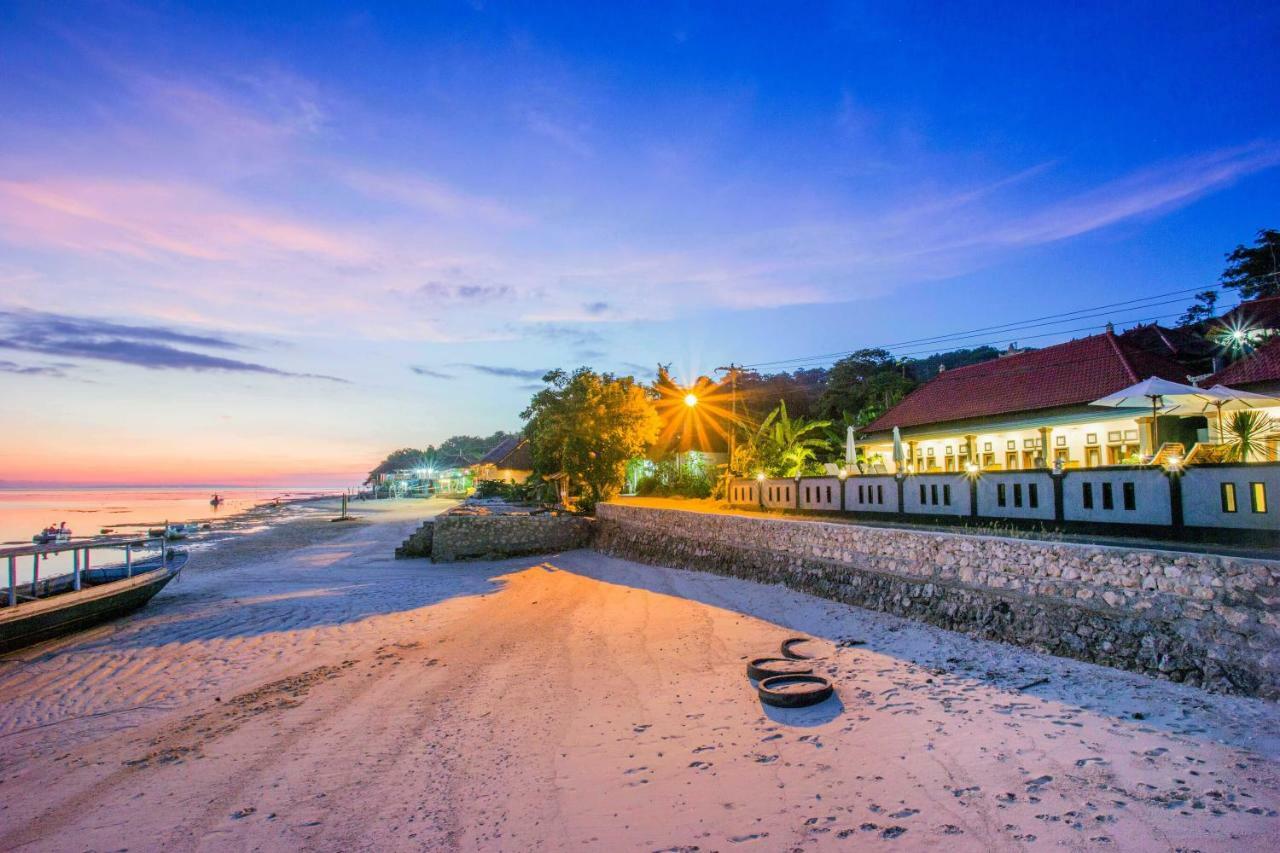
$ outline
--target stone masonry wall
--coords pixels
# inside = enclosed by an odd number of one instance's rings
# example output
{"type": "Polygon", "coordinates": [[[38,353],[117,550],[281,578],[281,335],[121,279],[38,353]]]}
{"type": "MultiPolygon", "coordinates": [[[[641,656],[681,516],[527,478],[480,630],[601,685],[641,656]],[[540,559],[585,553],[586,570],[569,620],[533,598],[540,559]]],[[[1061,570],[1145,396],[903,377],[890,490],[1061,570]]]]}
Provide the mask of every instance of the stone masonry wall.
{"type": "Polygon", "coordinates": [[[440,562],[479,558],[497,558],[571,550],[588,546],[592,535],[592,520],[578,516],[543,514],[467,515],[446,513],[434,518],[431,555],[433,561],[440,562]]]}
{"type": "Polygon", "coordinates": [[[596,548],[605,553],[654,564],[689,568],[789,586],[816,595],[916,619],[958,631],[1227,692],[1280,699],[1280,561],[889,528],[758,516],[704,513],[612,503],[598,506],[596,548]]]}

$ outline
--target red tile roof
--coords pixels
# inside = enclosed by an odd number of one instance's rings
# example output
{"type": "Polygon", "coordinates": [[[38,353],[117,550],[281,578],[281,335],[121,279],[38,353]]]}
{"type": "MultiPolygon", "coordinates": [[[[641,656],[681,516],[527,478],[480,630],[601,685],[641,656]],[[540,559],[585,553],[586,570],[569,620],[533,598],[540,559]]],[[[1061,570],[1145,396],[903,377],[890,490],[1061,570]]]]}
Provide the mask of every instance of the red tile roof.
{"type": "Polygon", "coordinates": [[[1228,366],[1200,384],[1205,387],[1220,384],[1231,387],[1271,381],[1280,381],[1280,336],[1262,346],[1246,357],[1228,366]]]}
{"type": "Polygon", "coordinates": [[[1244,302],[1211,323],[1214,329],[1232,329],[1242,326],[1260,328],[1280,329],[1280,295],[1276,295],[1244,302]]]}
{"type": "Polygon", "coordinates": [[[864,433],[984,417],[1088,403],[1152,376],[1186,383],[1188,370],[1171,360],[1135,347],[1108,332],[1052,346],[946,371],[908,394],[900,403],[863,429],[864,433]]]}

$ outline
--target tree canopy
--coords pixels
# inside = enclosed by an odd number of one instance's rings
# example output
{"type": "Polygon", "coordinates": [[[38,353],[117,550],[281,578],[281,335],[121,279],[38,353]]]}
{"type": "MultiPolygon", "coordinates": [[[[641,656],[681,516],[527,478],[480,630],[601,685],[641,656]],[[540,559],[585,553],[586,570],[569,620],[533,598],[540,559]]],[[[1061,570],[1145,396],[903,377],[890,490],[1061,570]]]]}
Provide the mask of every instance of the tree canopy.
{"type": "Polygon", "coordinates": [[[1262,229],[1257,232],[1253,246],[1239,245],[1225,257],[1228,263],[1220,279],[1224,286],[1237,290],[1242,299],[1255,299],[1270,296],[1280,295],[1280,230],[1262,229]]]}
{"type": "Polygon", "coordinates": [[[551,371],[542,378],[547,386],[535,394],[522,416],[526,420],[525,434],[529,440],[536,473],[546,475],[562,473],[585,490],[580,505],[587,510],[617,494],[624,483],[628,460],[641,454],[658,439],[662,424],[650,393],[631,377],[616,377],[608,373],[601,374],[584,367],[569,374],[562,370],[551,371]]]}
{"type": "Polygon", "coordinates": [[[448,438],[438,446],[429,445],[423,449],[405,447],[392,452],[369,473],[366,482],[373,482],[379,475],[412,468],[437,468],[466,467],[474,464],[493,448],[506,439],[519,434],[500,430],[487,437],[459,435],[448,438]]]}

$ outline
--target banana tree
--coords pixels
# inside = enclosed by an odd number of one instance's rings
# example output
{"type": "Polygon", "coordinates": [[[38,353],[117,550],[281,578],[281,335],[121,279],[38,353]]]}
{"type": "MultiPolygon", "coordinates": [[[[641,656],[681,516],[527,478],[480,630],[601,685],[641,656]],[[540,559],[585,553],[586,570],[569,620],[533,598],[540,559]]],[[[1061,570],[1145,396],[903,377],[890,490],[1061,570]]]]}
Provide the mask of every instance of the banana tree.
{"type": "Polygon", "coordinates": [[[764,420],[749,439],[749,446],[758,464],[769,474],[791,477],[799,475],[815,464],[820,453],[829,452],[830,446],[823,432],[831,425],[830,421],[811,420],[789,417],[784,400],[764,420]]]}

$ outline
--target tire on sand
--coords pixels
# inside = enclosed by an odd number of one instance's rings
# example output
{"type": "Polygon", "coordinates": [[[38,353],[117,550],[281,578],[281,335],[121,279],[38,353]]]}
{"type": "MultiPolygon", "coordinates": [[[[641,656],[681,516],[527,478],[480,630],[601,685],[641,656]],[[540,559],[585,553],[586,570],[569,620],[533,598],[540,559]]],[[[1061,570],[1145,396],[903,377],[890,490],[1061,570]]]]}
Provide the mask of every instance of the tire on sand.
{"type": "Polygon", "coordinates": [[[751,680],[761,681],[772,677],[790,675],[803,675],[812,674],[812,668],[803,661],[793,659],[772,657],[765,657],[752,660],[747,664],[747,675],[751,680]]]}
{"type": "Polygon", "coordinates": [[[815,675],[798,674],[775,676],[761,681],[758,687],[758,694],[761,701],[772,706],[784,708],[794,708],[805,707],[817,704],[832,696],[834,691],[831,683],[827,678],[815,675]]]}
{"type": "Polygon", "coordinates": [[[781,655],[785,658],[793,660],[813,660],[816,656],[793,650],[793,646],[799,646],[805,643],[813,642],[810,637],[792,637],[785,640],[781,643],[781,655]]]}

